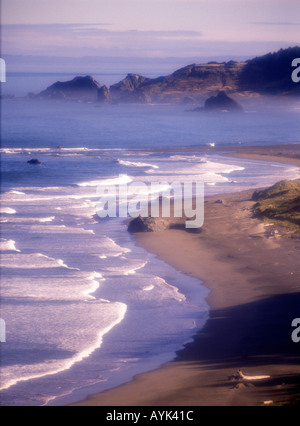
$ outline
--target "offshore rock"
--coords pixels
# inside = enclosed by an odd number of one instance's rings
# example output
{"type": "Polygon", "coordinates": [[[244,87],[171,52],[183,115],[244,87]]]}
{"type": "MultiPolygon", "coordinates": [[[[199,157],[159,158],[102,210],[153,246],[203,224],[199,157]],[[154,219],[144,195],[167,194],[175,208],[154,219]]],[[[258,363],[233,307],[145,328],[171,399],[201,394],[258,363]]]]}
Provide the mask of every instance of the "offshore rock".
{"type": "Polygon", "coordinates": [[[203,110],[207,112],[241,112],[243,111],[243,107],[236,101],[232,98],[227,95],[224,91],[220,91],[217,96],[213,96],[206,100],[203,110]]]}
{"type": "Polygon", "coordinates": [[[42,162],[40,160],[36,159],[32,159],[26,162],[29,164],[32,165],[42,165],[42,162]]]}
{"type": "Polygon", "coordinates": [[[42,92],[37,96],[38,98],[59,99],[72,100],[89,101],[93,101],[97,100],[98,90],[102,87],[93,77],[89,76],[84,77],[75,77],[72,81],[61,82],[59,81],[55,83],[42,92]]]}

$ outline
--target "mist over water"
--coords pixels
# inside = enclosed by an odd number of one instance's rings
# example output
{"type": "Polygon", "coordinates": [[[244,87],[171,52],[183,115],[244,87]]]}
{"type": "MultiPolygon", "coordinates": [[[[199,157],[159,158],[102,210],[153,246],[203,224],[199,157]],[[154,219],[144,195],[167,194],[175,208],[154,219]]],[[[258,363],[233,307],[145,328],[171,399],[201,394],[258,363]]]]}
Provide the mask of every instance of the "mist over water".
{"type": "Polygon", "coordinates": [[[299,110],[295,104],[285,107],[249,108],[245,114],[202,114],[186,111],[186,106],[132,105],[102,105],[81,103],[37,101],[16,98],[2,100],[1,219],[1,316],[7,323],[7,343],[1,345],[1,404],[6,405],[35,405],[64,403],[84,397],[89,393],[110,388],[131,379],[135,374],[155,368],[174,358],[175,354],[206,322],[210,311],[205,299],[209,293],[202,282],[185,276],[136,246],[121,219],[101,219],[95,214],[98,198],[96,188],[103,181],[115,183],[126,174],[128,181],[157,182],[205,182],[206,195],[229,192],[269,185],[283,178],[293,179],[300,176],[298,167],[224,157],[219,154],[208,154],[195,149],[213,144],[219,147],[229,145],[233,146],[294,143],[299,131],[299,110]],[[34,167],[26,162],[36,158],[43,164],[34,167]],[[187,153],[181,148],[191,148],[187,153]]]}
{"type": "Polygon", "coordinates": [[[18,100],[3,100],[3,114],[2,147],[7,148],[11,147],[44,148],[54,148],[60,145],[66,148],[80,147],[121,149],[126,148],[177,148],[206,146],[212,143],[217,146],[228,145],[235,146],[267,144],[267,145],[299,142],[299,116],[300,110],[295,103],[284,109],[277,107],[272,108],[252,107],[243,114],[221,114],[213,113],[209,114],[187,111],[188,106],[180,105],[108,105],[61,102],[18,100]]]}

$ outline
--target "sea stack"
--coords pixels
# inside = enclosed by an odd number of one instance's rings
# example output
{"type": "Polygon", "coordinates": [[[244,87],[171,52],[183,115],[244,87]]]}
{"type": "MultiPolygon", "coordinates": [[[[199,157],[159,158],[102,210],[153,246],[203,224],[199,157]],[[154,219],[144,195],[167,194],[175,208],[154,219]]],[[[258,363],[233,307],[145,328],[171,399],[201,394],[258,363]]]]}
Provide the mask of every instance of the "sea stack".
{"type": "Polygon", "coordinates": [[[101,84],[96,81],[93,77],[89,76],[78,76],[73,79],[74,80],[63,82],[58,81],[44,91],[37,95],[38,98],[49,99],[62,99],[66,100],[89,101],[96,101],[97,99],[98,90],[101,88],[101,84]]]}
{"type": "Polygon", "coordinates": [[[236,101],[232,98],[227,95],[224,91],[220,91],[217,96],[213,96],[206,100],[204,107],[204,111],[207,112],[241,112],[243,111],[243,107],[236,101]]]}

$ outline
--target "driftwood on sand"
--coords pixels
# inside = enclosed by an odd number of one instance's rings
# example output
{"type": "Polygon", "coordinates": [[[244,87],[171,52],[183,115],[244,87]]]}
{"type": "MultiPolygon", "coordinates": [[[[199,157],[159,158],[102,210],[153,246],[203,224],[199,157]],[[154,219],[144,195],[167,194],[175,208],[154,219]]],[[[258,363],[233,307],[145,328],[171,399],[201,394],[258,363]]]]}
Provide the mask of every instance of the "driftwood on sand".
{"type": "Polygon", "coordinates": [[[236,380],[249,381],[256,381],[261,380],[268,379],[271,377],[269,376],[250,376],[243,374],[244,373],[240,370],[238,370],[237,375],[235,377],[236,380]]]}

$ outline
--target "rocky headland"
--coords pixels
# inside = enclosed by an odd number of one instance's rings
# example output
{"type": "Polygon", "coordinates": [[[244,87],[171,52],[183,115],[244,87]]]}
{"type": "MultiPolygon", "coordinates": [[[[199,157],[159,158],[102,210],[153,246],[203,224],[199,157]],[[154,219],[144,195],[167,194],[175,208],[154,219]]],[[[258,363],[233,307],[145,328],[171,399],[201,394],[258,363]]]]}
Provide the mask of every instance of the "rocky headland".
{"type": "MultiPolygon", "coordinates": [[[[136,74],[129,74],[120,82],[109,87],[103,86],[91,76],[79,76],[70,81],[64,82],[57,82],[38,94],[30,97],[46,99],[58,99],[88,101],[104,103],[153,103],[168,104],[172,103],[195,104],[201,104],[208,98],[220,92],[241,97],[278,96],[300,96],[300,85],[294,83],[291,77],[293,69],[291,65],[293,60],[300,57],[300,47],[296,46],[242,62],[229,61],[224,63],[212,62],[205,64],[193,64],[182,68],[169,75],[156,78],[150,78],[136,74]]],[[[207,109],[215,108],[216,102],[225,101],[224,95],[218,95],[217,100],[208,100],[207,109]]],[[[227,106],[233,107],[232,102],[230,106],[227,99],[227,106]]],[[[235,105],[235,110],[240,109],[235,105]]]]}

